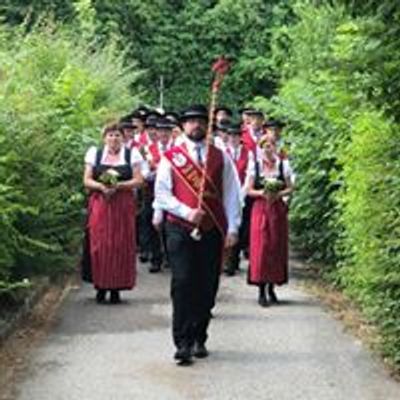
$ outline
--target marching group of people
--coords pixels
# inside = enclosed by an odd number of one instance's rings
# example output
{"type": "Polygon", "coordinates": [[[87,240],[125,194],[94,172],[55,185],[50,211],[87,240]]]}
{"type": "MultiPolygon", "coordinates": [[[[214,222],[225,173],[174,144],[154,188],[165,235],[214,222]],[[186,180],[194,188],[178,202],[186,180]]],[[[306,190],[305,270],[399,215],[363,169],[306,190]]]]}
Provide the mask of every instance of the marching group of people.
{"type": "Polygon", "coordinates": [[[287,201],[293,189],[293,174],[280,136],[283,124],[275,120],[268,120],[260,110],[249,108],[240,109],[240,121],[235,124],[232,111],[226,107],[217,108],[212,116],[204,105],[191,105],[179,113],[161,113],[141,106],[119,121],[104,127],[102,146],[89,148],[85,156],[84,185],[89,192],[82,269],[82,279],[92,282],[97,291],[96,298],[98,303],[106,303],[108,291],[110,303],[120,303],[120,291],[132,289],[136,283],[136,259],[150,263],[149,272],[156,273],[167,267],[171,270],[171,295],[173,312],[172,331],[176,351],[173,357],[182,365],[190,364],[193,357],[203,358],[209,355],[206,346],[207,332],[218,289],[221,271],[228,276],[236,275],[242,255],[249,260],[247,283],[258,286],[258,304],[263,307],[278,301],[274,286],[288,282],[288,210],[287,201]]]}

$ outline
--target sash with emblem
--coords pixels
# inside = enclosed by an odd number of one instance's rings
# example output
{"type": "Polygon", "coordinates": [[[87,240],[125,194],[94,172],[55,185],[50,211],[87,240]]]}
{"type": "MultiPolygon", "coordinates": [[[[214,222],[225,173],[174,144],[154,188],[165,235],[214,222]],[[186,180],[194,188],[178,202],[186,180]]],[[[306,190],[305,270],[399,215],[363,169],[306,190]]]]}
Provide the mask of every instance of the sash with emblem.
{"type": "MultiPolygon", "coordinates": [[[[222,152],[213,146],[210,146],[208,152],[207,171],[204,172],[191,158],[184,145],[172,148],[164,154],[170,162],[172,167],[173,195],[180,201],[192,208],[198,208],[198,199],[201,186],[203,171],[205,174],[205,187],[202,206],[201,207],[206,213],[200,225],[201,230],[208,231],[216,226],[224,237],[226,233],[227,227],[227,223],[222,200],[223,174],[223,156],[222,152]]],[[[174,215],[169,214],[167,218],[172,222],[175,222],[187,227],[194,228],[193,224],[174,215]]]]}

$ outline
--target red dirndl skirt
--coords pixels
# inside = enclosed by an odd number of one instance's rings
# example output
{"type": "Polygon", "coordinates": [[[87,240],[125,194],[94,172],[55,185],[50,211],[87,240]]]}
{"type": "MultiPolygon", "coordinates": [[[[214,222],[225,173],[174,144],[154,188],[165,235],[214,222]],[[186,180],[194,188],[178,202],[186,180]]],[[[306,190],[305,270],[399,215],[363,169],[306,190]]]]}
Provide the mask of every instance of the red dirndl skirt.
{"type": "Polygon", "coordinates": [[[96,289],[109,289],[128,290],[134,288],[136,280],[135,202],[132,191],[118,191],[108,200],[99,192],[92,193],[90,197],[88,211],[89,215],[88,222],[90,255],[93,283],[96,289]]]}
{"type": "Polygon", "coordinates": [[[274,202],[269,202],[261,198],[255,200],[252,208],[250,228],[250,247],[248,277],[248,283],[257,285],[266,283],[281,284],[287,283],[288,279],[288,210],[287,206],[281,199],[274,202]]]}

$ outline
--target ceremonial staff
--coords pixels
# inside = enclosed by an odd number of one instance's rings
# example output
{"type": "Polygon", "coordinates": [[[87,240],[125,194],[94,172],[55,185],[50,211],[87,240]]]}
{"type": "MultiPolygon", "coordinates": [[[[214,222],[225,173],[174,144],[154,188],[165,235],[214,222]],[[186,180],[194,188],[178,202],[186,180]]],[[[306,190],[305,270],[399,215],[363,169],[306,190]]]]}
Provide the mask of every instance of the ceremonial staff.
{"type": "MultiPolygon", "coordinates": [[[[204,166],[202,170],[201,180],[201,184],[198,199],[198,208],[201,208],[204,200],[204,196],[206,180],[206,175],[208,167],[209,153],[209,148],[212,141],[213,120],[217,97],[220,88],[224,77],[229,70],[230,64],[228,60],[222,56],[212,65],[212,70],[214,73],[214,77],[211,88],[211,97],[210,101],[208,121],[208,125],[206,133],[206,154],[207,154],[204,166]]],[[[201,233],[199,223],[191,233],[191,237],[196,240],[201,240],[201,233]]]]}

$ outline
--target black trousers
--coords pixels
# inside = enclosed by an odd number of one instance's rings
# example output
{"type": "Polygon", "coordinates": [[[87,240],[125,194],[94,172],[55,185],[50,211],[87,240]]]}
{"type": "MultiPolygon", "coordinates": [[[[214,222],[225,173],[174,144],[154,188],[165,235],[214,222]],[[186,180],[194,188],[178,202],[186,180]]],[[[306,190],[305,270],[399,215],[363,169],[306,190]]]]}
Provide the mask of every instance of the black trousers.
{"type": "Polygon", "coordinates": [[[192,346],[194,342],[205,343],[207,339],[207,331],[210,320],[210,313],[215,303],[222,260],[223,238],[220,232],[216,229],[203,233],[200,241],[196,241],[191,238],[189,230],[179,225],[166,222],[166,239],[170,265],[172,274],[171,283],[171,294],[173,309],[173,340],[177,347],[184,345],[192,346]]]}
{"type": "Polygon", "coordinates": [[[139,226],[141,237],[140,243],[141,247],[141,253],[147,253],[150,257],[151,263],[156,264],[161,264],[163,257],[161,238],[159,234],[153,226],[152,221],[154,211],[152,205],[153,201],[153,197],[147,195],[143,200],[143,209],[140,215],[140,226],[139,226]]]}
{"type": "Polygon", "coordinates": [[[226,270],[233,272],[239,268],[240,260],[240,252],[247,250],[249,246],[250,226],[251,211],[253,202],[253,199],[246,197],[245,201],[245,205],[243,209],[243,215],[241,224],[239,230],[239,239],[237,244],[230,249],[226,265],[226,270]]]}
{"type": "Polygon", "coordinates": [[[136,192],[136,202],[137,206],[136,213],[136,243],[140,252],[142,252],[143,242],[143,237],[142,239],[143,233],[142,227],[143,223],[143,219],[141,214],[143,210],[143,192],[142,188],[138,188],[136,192]]]}

